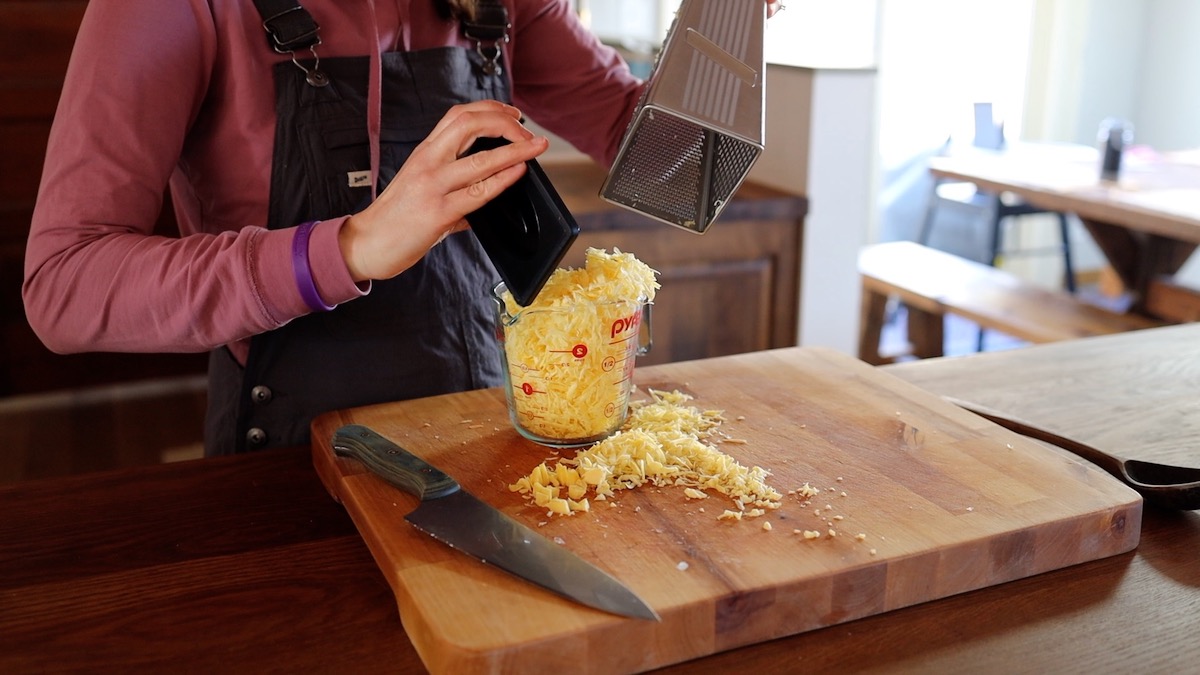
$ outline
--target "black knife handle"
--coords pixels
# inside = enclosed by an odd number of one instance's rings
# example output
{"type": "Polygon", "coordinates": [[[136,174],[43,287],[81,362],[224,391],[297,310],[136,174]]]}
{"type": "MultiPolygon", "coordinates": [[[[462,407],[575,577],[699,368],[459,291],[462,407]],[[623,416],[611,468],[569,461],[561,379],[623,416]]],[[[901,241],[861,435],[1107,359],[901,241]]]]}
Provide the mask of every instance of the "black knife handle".
{"type": "Polygon", "coordinates": [[[357,459],[371,471],[391,484],[412,494],[424,501],[449,495],[460,489],[459,484],[451,477],[367,427],[362,425],[346,425],[335,431],[331,442],[336,455],[357,459]]]}

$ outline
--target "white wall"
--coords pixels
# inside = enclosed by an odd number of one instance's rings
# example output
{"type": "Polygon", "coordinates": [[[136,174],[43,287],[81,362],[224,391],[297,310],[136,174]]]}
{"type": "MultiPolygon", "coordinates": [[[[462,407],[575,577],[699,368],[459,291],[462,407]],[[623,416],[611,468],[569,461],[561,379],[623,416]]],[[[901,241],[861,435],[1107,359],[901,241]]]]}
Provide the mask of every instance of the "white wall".
{"type": "Polygon", "coordinates": [[[1147,3],[1124,0],[1089,0],[1086,4],[1087,12],[1081,27],[1085,32],[1080,55],[1082,66],[1079,76],[1078,106],[1075,111],[1074,134],[1060,139],[1094,145],[1100,123],[1108,116],[1131,120],[1136,118],[1143,70],[1141,59],[1144,45],[1148,42],[1145,30],[1147,3]]]}
{"type": "Polygon", "coordinates": [[[813,70],[780,66],[768,66],[767,149],[749,176],[754,181],[807,196],[809,200],[801,263],[801,296],[798,332],[800,345],[829,347],[850,354],[856,354],[861,286],[857,275],[857,256],[871,229],[874,209],[876,73],[872,70],[813,70]]]}
{"type": "Polygon", "coordinates": [[[1139,87],[1134,114],[1143,129],[1138,140],[1161,150],[1179,150],[1200,147],[1200,72],[1200,3],[1195,0],[1150,0],[1145,23],[1145,35],[1149,36],[1144,45],[1139,87]]]}
{"type": "Polygon", "coordinates": [[[1093,144],[1100,122],[1107,116],[1121,117],[1135,124],[1136,142],[1166,151],[1200,147],[1200,78],[1195,71],[1200,64],[1200,3],[1192,0],[1043,0],[1036,3],[1033,50],[1030,65],[1025,137],[1034,140],[1064,141],[1093,144]]]}

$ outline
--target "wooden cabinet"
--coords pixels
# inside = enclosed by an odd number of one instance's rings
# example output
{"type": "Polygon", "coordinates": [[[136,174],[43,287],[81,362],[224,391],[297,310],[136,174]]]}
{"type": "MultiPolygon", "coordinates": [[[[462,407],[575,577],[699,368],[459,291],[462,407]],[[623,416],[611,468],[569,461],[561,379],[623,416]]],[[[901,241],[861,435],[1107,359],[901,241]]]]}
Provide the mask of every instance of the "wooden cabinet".
{"type": "Polygon", "coordinates": [[[658,271],[661,287],[652,309],[653,349],[638,363],[651,364],[710,357],[795,345],[797,340],[799,289],[799,265],[806,200],[756,184],[745,184],[713,225],[702,235],[674,227],[605,201],[597,195],[606,173],[594,163],[544,164],[545,171],[583,231],[562,263],[567,266],[581,266],[588,247],[628,251],[658,271]]]}

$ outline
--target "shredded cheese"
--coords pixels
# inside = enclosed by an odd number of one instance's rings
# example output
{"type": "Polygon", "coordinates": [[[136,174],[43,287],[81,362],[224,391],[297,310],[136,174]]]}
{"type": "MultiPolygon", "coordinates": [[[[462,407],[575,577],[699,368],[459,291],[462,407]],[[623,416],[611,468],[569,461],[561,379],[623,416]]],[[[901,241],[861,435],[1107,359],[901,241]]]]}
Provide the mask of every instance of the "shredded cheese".
{"type": "Polygon", "coordinates": [[[708,498],[708,489],[730,497],[736,508],[726,510],[717,518],[739,520],[745,517],[756,517],[780,506],[782,495],[766,483],[768,472],[757,466],[748,468],[716,449],[710,440],[722,422],[721,411],[702,411],[685,403],[692,398],[684,393],[649,390],[651,400],[632,403],[627,421],[620,431],[569,458],[561,458],[553,469],[544,461],[508,487],[526,496],[539,506],[546,506],[565,489],[569,492],[583,485],[584,494],[594,494],[596,499],[611,499],[617,490],[631,489],[646,485],[682,487],[685,499],[708,498]]]}
{"type": "Polygon", "coordinates": [[[658,288],[657,272],[628,253],[588,248],[584,268],[556,268],[534,301],[523,309],[508,292],[503,298],[507,316],[502,318],[504,347],[510,384],[510,400],[517,424],[523,429],[542,439],[564,441],[601,438],[621,425],[628,403],[631,376],[637,351],[643,304],[651,303],[658,288]]]}

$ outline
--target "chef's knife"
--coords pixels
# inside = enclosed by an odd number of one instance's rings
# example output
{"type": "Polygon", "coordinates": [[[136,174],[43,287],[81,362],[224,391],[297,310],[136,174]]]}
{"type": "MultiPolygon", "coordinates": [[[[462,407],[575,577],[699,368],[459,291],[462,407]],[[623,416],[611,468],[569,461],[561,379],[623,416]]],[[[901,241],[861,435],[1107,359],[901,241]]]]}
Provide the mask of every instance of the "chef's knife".
{"type": "Polygon", "coordinates": [[[463,490],[454,479],[365,426],[345,425],[333,434],[332,445],[337,455],[356,459],[385,481],[420,498],[421,504],[404,518],[417,528],[454,548],[579,603],[619,615],[656,620],[660,616],[617,579],[463,490]]]}

